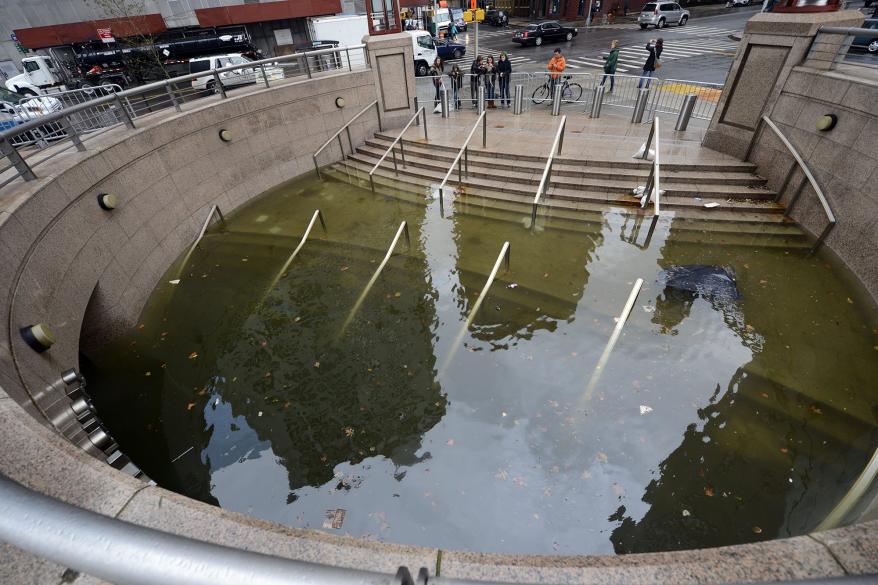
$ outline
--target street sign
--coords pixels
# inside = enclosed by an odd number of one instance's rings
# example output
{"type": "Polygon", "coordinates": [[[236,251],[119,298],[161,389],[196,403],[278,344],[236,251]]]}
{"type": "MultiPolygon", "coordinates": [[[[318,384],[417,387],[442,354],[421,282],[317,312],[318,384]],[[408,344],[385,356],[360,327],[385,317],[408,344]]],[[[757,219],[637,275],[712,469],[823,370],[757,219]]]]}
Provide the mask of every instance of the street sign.
{"type": "Polygon", "coordinates": [[[100,39],[104,43],[111,43],[115,42],[112,32],[111,28],[98,28],[97,33],[100,39]]]}

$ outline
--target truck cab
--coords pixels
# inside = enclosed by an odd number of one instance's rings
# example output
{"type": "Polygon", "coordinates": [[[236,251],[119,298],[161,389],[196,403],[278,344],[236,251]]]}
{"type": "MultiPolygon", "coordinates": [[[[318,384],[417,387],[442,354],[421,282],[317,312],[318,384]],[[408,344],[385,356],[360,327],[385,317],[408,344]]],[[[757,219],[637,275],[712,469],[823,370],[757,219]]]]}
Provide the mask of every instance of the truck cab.
{"type": "Polygon", "coordinates": [[[51,58],[40,55],[22,58],[22,65],[24,73],[10,78],[5,83],[7,89],[27,95],[39,95],[50,88],[62,86],[63,80],[59,71],[51,58]]]}
{"type": "Polygon", "coordinates": [[[425,76],[429,71],[430,66],[433,64],[438,54],[432,36],[428,31],[405,31],[412,39],[415,72],[417,76],[425,76]]]}

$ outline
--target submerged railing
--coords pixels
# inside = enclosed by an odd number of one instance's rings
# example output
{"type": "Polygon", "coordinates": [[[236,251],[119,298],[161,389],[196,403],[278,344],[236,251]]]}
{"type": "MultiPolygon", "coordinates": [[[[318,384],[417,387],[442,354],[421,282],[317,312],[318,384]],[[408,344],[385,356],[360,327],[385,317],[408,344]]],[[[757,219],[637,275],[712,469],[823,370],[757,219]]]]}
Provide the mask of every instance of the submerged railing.
{"type": "Polygon", "coordinates": [[[287,271],[290,266],[305,244],[316,222],[319,220],[325,234],[327,230],[323,215],[318,208],[314,212],[299,243],[278,272],[268,288],[267,293],[274,289],[277,284],[287,271]]]}
{"type": "Polygon", "coordinates": [[[438,189],[440,202],[440,209],[444,204],[444,188],[456,164],[458,167],[458,180],[462,185],[463,175],[468,173],[468,145],[480,123],[482,124],[482,138],[483,148],[487,148],[487,120],[486,111],[482,111],[479,115],[476,121],[463,144],[460,148],[455,158],[452,162],[438,189]]]}
{"type": "Polygon", "coordinates": [[[586,388],[584,396],[584,401],[590,401],[592,397],[594,390],[598,383],[605,368],[613,349],[619,338],[643,284],[643,279],[638,278],[633,287],[619,317],[609,340],[602,353],[586,388]]]}
{"type": "Polygon", "coordinates": [[[398,168],[396,156],[395,147],[398,143],[400,147],[400,152],[404,168],[406,164],[405,158],[404,145],[402,138],[405,133],[409,128],[417,119],[420,114],[423,118],[423,125],[424,141],[428,140],[427,120],[425,107],[420,107],[409,121],[369,172],[369,178],[372,192],[375,193],[375,188],[373,175],[390,152],[393,152],[394,171],[398,176],[398,168]]]}
{"type": "Polygon", "coordinates": [[[408,251],[411,250],[411,243],[409,231],[406,221],[402,221],[382,261],[379,265],[355,303],[351,310],[340,331],[339,336],[343,335],[345,331],[357,313],[368,294],[392,256],[401,236],[404,235],[408,251]]]}
{"type": "Polygon", "coordinates": [[[792,209],[798,200],[805,186],[806,182],[810,183],[822,207],[828,221],[827,225],[817,237],[816,241],[811,249],[811,253],[816,251],[836,224],[836,218],[822,190],[807,165],[793,145],[781,131],[767,115],[763,115],[758,123],[743,160],[748,160],[754,148],[763,123],[769,127],[781,141],[794,159],[796,164],[792,165],[777,193],[775,201],[780,201],[797,167],[801,170],[804,176],[800,182],[784,212],[786,216],[790,215],[792,209]]]}
{"type": "Polygon", "coordinates": [[[179,279],[186,265],[200,242],[203,238],[214,216],[218,216],[220,221],[225,225],[225,219],[221,211],[217,205],[213,205],[204,221],[199,233],[187,252],[179,266],[175,279],[179,279]]]}
{"type": "Polygon", "coordinates": [[[346,132],[351,152],[353,152],[354,149],[350,132],[350,125],[365,113],[374,107],[376,112],[379,131],[382,131],[382,127],[380,107],[377,99],[369,104],[354,116],[343,126],[335,133],[320,147],[315,151],[312,157],[318,177],[322,178],[320,171],[320,167],[317,158],[326,147],[334,140],[338,140],[342,158],[346,157],[343,144],[341,137],[341,132],[346,132]]]}
{"type": "Polygon", "coordinates": [[[846,517],[862,498],[878,476],[878,449],[876,449],[871,458],[863,470],[849,490],[821,523],[815,529],[815,531],[822,531],[834,528],[842,524],[846,517]]]}
{"type": "Polygon", "coordinates": [[[544,170],[533,201],[531,221],[531,227],[535,228],[538,207],[541,197],[545,196],[550,180],[555,154],[561,154],[563,145],[563,141],[566,125],[567,116],[565,114],[561,119],[559,126],[556,132],[544,170]]]}
{"type": "Polygon", "coordinates": [[[506,270],[508,271],[510,267],[510,244],[507,240],[503,245],[488,278],[470,312],[465,323],[450,347],[446,358],[442,366],[439,371],[440,375],[448,366],[451,362],[469,328],[472,324],[501,266],[505,259],[506,270]]]}
{"type": "Polygon", "coordinates": [[[660,140],[659,136],[660,132],[659,121],[658,117],[654,117],[647,140],[644,145],[644,152],[640,158],[644,160],[648,160],[651,145],[654,141],[655,145],[653,162],[647,182],[644,188],[644,197],[641,203],[642,208],[646,208],[654,192],[654,212],[655,216],[660,216],[660,140]]]}

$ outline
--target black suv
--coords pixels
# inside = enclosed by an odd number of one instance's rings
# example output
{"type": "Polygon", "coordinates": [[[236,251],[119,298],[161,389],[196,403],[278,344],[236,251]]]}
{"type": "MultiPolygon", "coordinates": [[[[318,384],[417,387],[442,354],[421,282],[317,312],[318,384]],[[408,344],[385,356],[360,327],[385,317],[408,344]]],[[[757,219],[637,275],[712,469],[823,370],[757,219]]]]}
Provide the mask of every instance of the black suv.
{"type": "Polygon", "coordinates": [[[509,21],[508,14],[502,10],[491,9],[486,11],[484,22],[493,26],[499,26],[497,27],[507,26],[509,21]]]}
{"type": "Polygon", "coordinates": [[[562,41],[569,41],[578,34],[577,29],[570,27],[564,27],[556,22],[545,22],[536,24],[529,24],[525,29],[515,32],[512,39],[513,42],[519,43],[523,46],[530,44],[541,46],[543,42],[562,41]]]}

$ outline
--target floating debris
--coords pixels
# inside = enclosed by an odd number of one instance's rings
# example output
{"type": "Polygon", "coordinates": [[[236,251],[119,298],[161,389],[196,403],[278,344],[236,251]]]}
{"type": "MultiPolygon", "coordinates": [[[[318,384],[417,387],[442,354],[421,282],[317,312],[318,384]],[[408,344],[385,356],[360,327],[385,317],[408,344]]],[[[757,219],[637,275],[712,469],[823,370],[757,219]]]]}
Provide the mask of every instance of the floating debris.
{"type": "Polygon", "coordinates": [[[653,411],[653,408],[649,406],[645,405],[640,405],[640,414],[643,415],[653,411]]]}
{"type": "Polygon", "coordinates": [[[180,279],[174,279],[169,281],[168,280],[169,284],[176,285],[180,283],[180,279]]]}
{"type": "Polygon", "coordinates": [[[323,523],[323,528],[330,529],[339,529],[342,527],[346,514],[346,510],[338,508],[340,509],[332,509],[326,511],[326,519],[323,523]]]}

